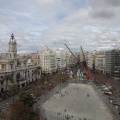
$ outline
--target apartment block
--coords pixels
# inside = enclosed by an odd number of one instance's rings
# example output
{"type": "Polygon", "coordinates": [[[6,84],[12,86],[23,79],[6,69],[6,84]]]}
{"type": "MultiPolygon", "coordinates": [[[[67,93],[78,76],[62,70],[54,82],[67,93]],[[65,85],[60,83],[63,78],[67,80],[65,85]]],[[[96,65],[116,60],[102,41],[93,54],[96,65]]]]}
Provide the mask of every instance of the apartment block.
{"type": "Polygon", "coordinates": [[[48,74],[52,74],[50,73],[56,72],[57,68],[56,56],[55,51],[54,51],[50,49],[46,46],[44,48],[40,53],[40,63],[42,68],[42,72],[48,74]]]}
{"type": "Polygon", "coordinates": [[[112,50],[106,51],[105,55],[106,63],[106,73],[111,74],[120,74],[120,49],[116,49],[112,50]]]}

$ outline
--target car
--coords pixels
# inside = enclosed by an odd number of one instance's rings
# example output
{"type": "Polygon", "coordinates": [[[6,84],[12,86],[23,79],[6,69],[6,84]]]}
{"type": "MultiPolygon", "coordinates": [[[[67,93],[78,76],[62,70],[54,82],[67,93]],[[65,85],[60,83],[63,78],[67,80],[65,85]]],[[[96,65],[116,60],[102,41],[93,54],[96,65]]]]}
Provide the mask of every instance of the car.
{"type": "Polygon", "coordinates": [[[36,99],[36,96],[35,98],[34,94],[29,95],[34,99],[36,99]]]}
{"type": "Polygon", "coordinates": [[[104,92],[104,94],[111,95],[112,95],[112,92],[106,89],[104,92]]]}

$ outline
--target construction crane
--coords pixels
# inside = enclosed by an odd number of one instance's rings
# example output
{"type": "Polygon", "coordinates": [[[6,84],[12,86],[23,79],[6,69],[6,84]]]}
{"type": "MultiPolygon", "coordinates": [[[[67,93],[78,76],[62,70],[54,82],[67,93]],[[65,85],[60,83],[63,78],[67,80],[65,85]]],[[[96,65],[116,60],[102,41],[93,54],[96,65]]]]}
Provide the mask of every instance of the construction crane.
{"type": "Polygon", "coordinates": [[[88,80],[92,80],[93,79],[91,73],[90,75],[90,71],[89,73],[86,69],[81,63],[78,59],[70,49],[66,44],[65,45],[68,49],[70,52],[74,57],[79,65],[83,70],[87,76],[88,78],[88,80]]]}
{"type": "Polygon", "coordinates": [[[91,76],[92,76],[89,69],[85,55],[83,51],[83,50],[82,46],[80,46],[82,51],[83,57],[84,55],[83,65],[91,76]]]}

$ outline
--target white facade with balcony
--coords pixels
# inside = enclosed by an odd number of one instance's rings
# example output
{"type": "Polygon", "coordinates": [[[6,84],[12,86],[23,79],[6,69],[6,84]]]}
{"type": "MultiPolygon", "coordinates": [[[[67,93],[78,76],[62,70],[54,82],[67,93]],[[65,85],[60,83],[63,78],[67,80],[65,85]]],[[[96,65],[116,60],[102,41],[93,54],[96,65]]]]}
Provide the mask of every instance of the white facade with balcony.
{"type": "Polygon", "coordinates": [[[57,68],[56,56],[55,51],[54,51],[50,49],[46,46],[44,48],[40,53],[40,63],[42,68],[42,72],[48,74],[53,74],[51,73],[56,72],[57,68]]]}
{"type": "Polygon", "coordinates": [[[88,54],[88,63],[87,61],[88,68],[93,69],[93,66],[94,62],[93,64],[94,60],[93,54],[94,53],[90,52],[88,54]]]}
{"type": "Polygon", "coordinates": [[[95,59],[95,70],[102,71],[100,72],[105,73],[105,66],[106,68],[105,61],[105,51],[101,51],[97,52],[97,55],[95,59]]]}
{"type": "Polygon", "coordinates": [[[65,67],[66,69],[66,58],[65,53],[67,53],[63,50],[58,49],[54,52],[56,53],[56,58],[57,66],[57,70],[60,71],[64,69],[65,67]]]}

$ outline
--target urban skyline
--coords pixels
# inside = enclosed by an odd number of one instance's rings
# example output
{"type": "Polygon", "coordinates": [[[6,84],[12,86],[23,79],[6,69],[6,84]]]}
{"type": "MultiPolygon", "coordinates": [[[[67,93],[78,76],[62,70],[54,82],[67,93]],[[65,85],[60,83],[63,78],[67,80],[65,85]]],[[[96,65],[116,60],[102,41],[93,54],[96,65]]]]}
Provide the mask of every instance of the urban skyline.
{"type": "Polygon", "coordinates": [[[1,28],[0,37],[0,52],[2,53],[7,50],[7,47],[10,35],[13,31],[18,44],[18,52],[34,52],[42,50],[45,45],[49,45],[47,46],[54,49],[58,48],[62,48],[66,49],[64,45],[65,43],[69,45],[73,51],[79,51],[81,45],[85,50],[89,51],[96,50],[106,50],[111,49],[115,47],[120,47],[119,23],[120,17],[119,19],[120,13],[118,13],[120,4],[119,0],[114,1],[112,0],[103,0],[99,1],[93,0],[64,0],[66,1],[60,0],[43,0],[45,1],[39,0],[29,0],[21,1],[15,0],[17,1],[0,0],[0,24],[1,28]]]}

